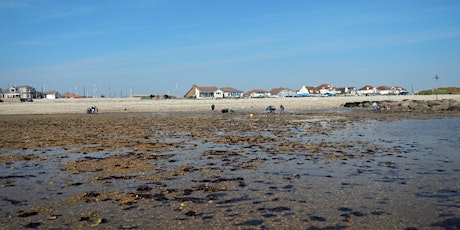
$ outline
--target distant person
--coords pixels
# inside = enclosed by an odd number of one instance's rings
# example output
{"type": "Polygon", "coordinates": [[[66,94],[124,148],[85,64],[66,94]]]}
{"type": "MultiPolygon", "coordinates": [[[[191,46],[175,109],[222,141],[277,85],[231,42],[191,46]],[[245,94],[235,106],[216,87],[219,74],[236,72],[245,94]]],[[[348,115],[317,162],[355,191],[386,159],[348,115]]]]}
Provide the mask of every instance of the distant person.
{"type": "Polygon", "coordinates": [[[390,103],[386,103],[385,108],[386,110],[390,110],[391,108],[391,104],[390,103]]]}
{"type": "Polygon", "coordinates": [[[275,110],[276,110],[275,106],[271,106],[271,105],[267,107],[266,110],[268,112],[271,114],[275,114],[275,110]]]}
{"type": "Polygon", "coordinates": [[[284,113],[285,109],[286,108],[282,105],[280,105],[280,113],[284,113]]]}
{"type": "Polygon", "coordinates": [[[214,111],[215,109],[215,105],[213,103],[211,106],[211,110],[214,111]]]}
{"type": "Polygon", "coordinates": [[[376,102],[375,101],[372,105],[372,110],[379,110],[379,104],[376,102]]]}

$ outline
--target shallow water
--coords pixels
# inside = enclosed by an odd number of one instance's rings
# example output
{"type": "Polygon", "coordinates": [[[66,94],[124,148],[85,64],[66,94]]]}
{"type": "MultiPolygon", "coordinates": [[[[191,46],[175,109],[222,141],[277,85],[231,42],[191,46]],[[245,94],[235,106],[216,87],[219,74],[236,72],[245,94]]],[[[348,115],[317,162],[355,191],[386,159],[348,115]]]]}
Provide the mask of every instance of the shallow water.
{"type": "MultiPolygon", "coordinates": [[[[275,131],[286,127],[272,127],[263,132],[232,133],[219,131],[215,133],[216,139],[200,139],[186,132],[169,132],[161,142],[181,144],[175,149],[151,154],[162,157],[149,163],[157,167],[150,172],[101,177],[95,176],[96,172],[76,173],[64,170],[63,165],[70,161],[102,159],[118,154],[133,154],[131,150],[121,148],[113,152],[104,151],[80,153],[74,149],[18,150],[10,154],[18,153],[25,156],[40,155],[40,159],[26,160],[0,166],[1,180],[0,211],[3,218],[0,222],[0,228],[44,227],[49,228],[93,227],[126,229],[155,227],[161,229],[175,228],[190,229],[210,228],[257,229],[299,228],[308,229],[460,229],[460,223],[460,118],[448,118],[428,120],[410,120],[383,122],[369,119],[364,123],[347,123],[347,128],[320,135],[307,135],[309,123],[298,122],[298,128],[290,129],[292,136],[281,136],[275,131]],[[256,145],[217,142],[218,138],[230,134],[242,137],[261,136],[268,139],[267,143],[256,145]],[[279,149],[277,141],[293,141],[308,148],[301,150],[279,149]],[[68,203],[69,197],[82,194],[86,201],[78,203],[68,203]],[[134,201],[120,203],[121,195],[135,197],[134,201]],[[173,171],[159,180],[148,177],[173,171]],[[117,195],[100,200],[103,193],[117,195]]],[[[332,121],[324,119],[315,122],[325,127],[332,121]]],[[[151,131],[161,135],[165,131],[151,131]]]]}
{"type": "MultiPolygon", "coordinates": [[[[297,207],[304,215],[304,220],[310,219],[310,223],[321,222],[328,223],[328,227],[341,228],[351,227],[360,228],[398,229],[409,228],[433,228],[438,226],[455,229],[459,227],[460,199],[460,136],[458,132],[460,125],[460,118],[387,122],[370,121],[364,124],[351,124],[346,129],[323,135],[305,138],[303,142],[341,144],[341,142],[363,144],[359,146],[350,146],[345,149],[355,156],[361,153],[365,156],[343,160],[335,160],[305,156],[305,153],[293,153],[274,156],[258,166],[258,170],[247,175],[242,174],[250,189],[265,194],[265,200],[275,200],[290,204],[288,207],[297,207]],[[247,181],[261,182],[263,183],[248,183],[247,181]],[[304,208],[298,205],[305,204],[304,208]]],[[[336,148],[331,148],[331,154],[335,154],[336,148]]],[[[321,154],[328,153],[323,150],[321,154]]]]}

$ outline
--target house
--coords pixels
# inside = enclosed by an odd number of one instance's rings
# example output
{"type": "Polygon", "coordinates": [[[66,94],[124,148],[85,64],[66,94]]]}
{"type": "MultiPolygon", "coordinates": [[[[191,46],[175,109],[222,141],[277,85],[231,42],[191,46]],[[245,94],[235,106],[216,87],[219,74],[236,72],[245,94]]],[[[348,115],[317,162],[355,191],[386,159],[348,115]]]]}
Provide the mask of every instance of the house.
{"type": "Polygon", "coordinates": [[[224,97],[224,93],[221,89],[217,89],[213,94],[214,98],[222,98],[224,97]]]}
{"type": "Polygon", "coordinates": [[[17,89],[18,94],[19,92],[19,97],[22,99],[29,99],[36,98],[37,93],[35,89],[35,88],[28,86],[18,86],[17,89]]]}
{"type": "Polygon", "coordinates": [[[269,91],[269,96],[274,97],[295,97],[297,94],[298,93],[292,90],[292,89],[280,87],[281,88],[273,88],[273,89],[269,91]]]}
{"type": "Polygon", "coordinates": [[[61,94],[58,92],[54,90],[49,91],[43,92],[44,96],[44,98],[49,99],[54,99],[61,98],[61,94]]]}
{"type": "Polygon", "coordinates": [[[253,89],[243,94],[245,96],[243,97],[256,98],[264,98],[269,96],[269,92],[263,89],[253,89]]]}
{"type": "Polygon", "coordinates": [[[2,98],[19,98],[19,92],[18,92],[16,87],[10,87],[7,89],[2,90],[2,98]]]}
{"type": "Polygon", "coordinates": [[[306,86],[304,85],[297,91],[297,95],[301,97],[306,97],[310,95],[311,94],[315,94],[316,91],[316,87],[312,86],[306,86]]]}
{"type": "Polygon", "coordinates": [[[317,90],[321,96],[333,96],[340,93],[340,91],[336,89],[337,88],[329,84],[325,83],[324,83],[317,87],[316,88],[317,90]]]}
{"type": "Polygon", "coordinates": [[[347,95],[345,96],[349,95],[348,96],[352,95],[356,95],[356,87],[352,86],[347,86],[349,87],[342,87],[336,88],[336,91],[340,92],[341,95],[347,95]]]}
{"type": "Polygon", "coordinates": [[[198,99],[207,98],[223,98],[223,91],[214,86],[198,86],[194,84],[190,90],[184,95],[184,98],[194,98],[198,99]]]}
{"type": "Polygon", "coordinates": [[[2,90],[1,93],[1,97],[4,98],[12,98],[29,99],[36,98],[38,97],[38,93],[35,89],[35,88],[28,86],[12,86],[7,89],[2,90]]]}
{"type": "Polygon", "coordinates": [[[395,95],[407,94],[408,93],[407,89],[404,88],[399,86],[394,86],[393,85],[392,90],[395,95]]]}
{"type": "Polygon", "coordinates": [[[227,86],[223,87],[219,89],[223,92],[223,98],[241,98],[243,95],[243,91],[235,89],[231,87],[227,86]]]}
{"type": "Polygon", "coordinates": [[[61,97],[64,98],[82,98],[82,97],[75,93],[71,93],[68,92],[61,94],[61,97]]]}
{"type": "Polygon", "coordinates": [[[373,86],[369,85],[366,85],[362,87],[357,90],[358,95],[366,95],[366,96],[371,94],[375,94],[377,93],[377,89],[373,86]]]}
{"type": "Polygon", "coordinates": [[[378,94],[385,95],[393,94],[392,91],[392,90],[389,86],[381,85],[383,86],[378,86],[377,89],[378,94]]]}

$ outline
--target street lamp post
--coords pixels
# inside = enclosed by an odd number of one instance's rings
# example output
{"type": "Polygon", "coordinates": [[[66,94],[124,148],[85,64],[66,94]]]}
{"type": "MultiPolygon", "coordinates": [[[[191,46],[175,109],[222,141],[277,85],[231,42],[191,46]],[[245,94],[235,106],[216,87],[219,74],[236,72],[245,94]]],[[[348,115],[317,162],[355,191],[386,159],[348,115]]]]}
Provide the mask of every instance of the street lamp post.
{"type": "Polygon", "coordinates": [[[435,80],[435,85],[436,89],[435,87],[436,100],[438,100],[438,83],[437,83],[439,79],[439,78],[436,74],[434,78],[435,80]]]}

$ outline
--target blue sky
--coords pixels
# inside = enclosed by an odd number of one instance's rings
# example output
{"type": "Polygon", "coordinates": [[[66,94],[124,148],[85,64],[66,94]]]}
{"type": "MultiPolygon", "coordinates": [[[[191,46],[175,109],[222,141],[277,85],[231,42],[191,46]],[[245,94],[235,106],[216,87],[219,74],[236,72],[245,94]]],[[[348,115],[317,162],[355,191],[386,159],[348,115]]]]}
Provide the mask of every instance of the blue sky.
{"type": "Polygon", "coordinates": [[[82,0],[78,1],[46,0],[0,0],[0,87],[5,88],[11,85],[27,85],[48,90],[54,89],[62,92],[93,93],[96,87],[98,95],[114,96],[150,93],[183,96],[193,84],[219,87],[229,86],[245,91],[255,88],[271,89],[278,87],[286,87],[297,90],[303,85],[314,86],[326,83],[338,86],[396,85],[415,90],[435,88],[434,76],[439,75],[438,86],[460,86],[460,1],[426,0],[343,1],[243,0],[82,0]]]}

